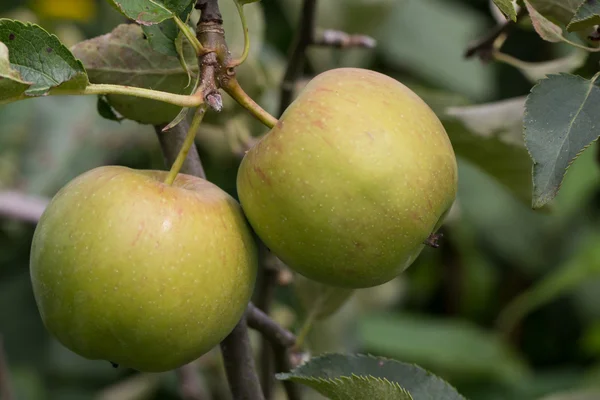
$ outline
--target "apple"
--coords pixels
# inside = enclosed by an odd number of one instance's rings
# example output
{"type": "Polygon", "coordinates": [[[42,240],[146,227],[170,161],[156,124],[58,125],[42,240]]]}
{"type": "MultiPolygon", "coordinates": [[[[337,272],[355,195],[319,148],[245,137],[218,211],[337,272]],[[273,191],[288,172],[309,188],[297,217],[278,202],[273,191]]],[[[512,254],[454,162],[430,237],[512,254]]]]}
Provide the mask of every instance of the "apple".
{"type": "Polygon", "coordinates": [[[245,155],[238,172],[237,187],[241,205],[252,227],[265,244],[290,268],[310,279],[329,285],[350,288],[372,287],[388,282],[407,268],[421,252],[428,237],[439,228],[456,197],[458,175],[455,154],[442,124],[427,104],[406,86],[388,76],[372,71],[353,68],[341,68],[325,72],[312,79],[281,117],[277,124],[245,155]]]}
{"type": "Polygon", "coordinates": [[[256,244],[238,203],[214,184],[193,176],[179,174],[171,187],[163,183],[167,171],[141,171],[119,166],[104,166],[84,173],[62,188],[49,204],[36,228],[31,249],[30,269],[34,295],[45,326],[64,346],[87,359],[101,359],[144,372],[160,372],[170,370],[195,360],[215,346],[230,333],[243,314],[252,294],[257,272],[257,253],[256,244]]]}

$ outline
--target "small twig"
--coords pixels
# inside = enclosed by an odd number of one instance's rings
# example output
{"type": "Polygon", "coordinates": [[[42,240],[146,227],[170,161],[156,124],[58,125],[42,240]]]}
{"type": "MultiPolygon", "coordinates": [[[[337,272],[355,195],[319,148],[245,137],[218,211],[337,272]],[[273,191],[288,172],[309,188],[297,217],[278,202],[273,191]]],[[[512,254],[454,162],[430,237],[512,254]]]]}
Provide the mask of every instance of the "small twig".
{"type": "Polygon", "coordinates": [[[14,390],[12,386],[8,364],[6,357],[4,348],[4,344],[2,336],[0,336],[0,399],[5,400],[15,400],[14,390]]]}
{"type": "Polygon", "coordinates": [[[192,362],[177,369],[176,372],[179,382],[179,390],[183,400],[209,400],[209,395],[204,387],[199,374],[196,364],[192,362]]]}
{"type": "Polygon", "coordinates": [[[354,35],[341,31],[328,29],[321,32],[320,36],[315,38],[312,45],[319,46],[323,46],[341,48],[361,47],[364,48],[375,48],[377,43],[375,39],[366,35],[354,35]]]}
{"type": "MultiPolygon", "coordinates": [[[[515,21],[509,19],[503,23],[498,25],[482,38],[478,40],[468,47],[465,53],[465,58],[470,58],[477,55],[482,61],[490,61],[492,58],[492,54],[494,50],[494,45],[496,41],[501,35],[509,33],[517,24],[515,21]]],[[[517,21],[526,14],[526,9],[522,8],[517,15],[517,21]]]]}
{"type": "Polygon", "coordinates": [[[306,57],[306,50],[314,41],[317,5],[317,0],[304,0],[299,25],[289,59],[287,64],[287,68],[281,85],[279,111],[278,116],[282,114],[292,101],[296,82],[303,74],[306,57]]]}
{"type": "Polygon", "coordinates": [[[0,216],[24,221],[32,223],[37,223],[50,200],[45,198],[28,195],[15,191],[0,191],[0,216]]]}
{"type": "Polygon", "coordinates": [[[227,377],[233,398],[233,400],[264,400],[263,395],[256,372],[253,354],[251,349],[245,314],[241,320],[231,333],[221,342],[221,349],[223,356],[227,377]]]}
{"type": "Polygon", "coordinates": [[[247,307],[247,314],[248,326],[258,331],[274,345],[286,347],[292,347],[296,342],[296,336],[291,332],[281,326],[271,318],[264,312],[251,303],[247,307]]]}

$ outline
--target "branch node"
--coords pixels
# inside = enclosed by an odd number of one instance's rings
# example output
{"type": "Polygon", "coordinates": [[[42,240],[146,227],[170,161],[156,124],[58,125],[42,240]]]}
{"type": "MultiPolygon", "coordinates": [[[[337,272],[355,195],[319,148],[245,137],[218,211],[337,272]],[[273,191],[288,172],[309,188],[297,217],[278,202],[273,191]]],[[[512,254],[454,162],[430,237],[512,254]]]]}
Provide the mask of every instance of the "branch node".
{"type": "Polygon", "coordinates": [[[443,237],[443,233],[433,233],[422,243],[430,247],[435,248],[439,248],[440,246],[439,240],[443,237]]]}
{"type": "Polygon", "coordinates": [[[223,102],[221,94],[217,92],[212,92],[208,94],[207,94],[205,98],[206,103],[208,104],[211,109],[217,112],[221,112],[223,108],[223,102]]]}

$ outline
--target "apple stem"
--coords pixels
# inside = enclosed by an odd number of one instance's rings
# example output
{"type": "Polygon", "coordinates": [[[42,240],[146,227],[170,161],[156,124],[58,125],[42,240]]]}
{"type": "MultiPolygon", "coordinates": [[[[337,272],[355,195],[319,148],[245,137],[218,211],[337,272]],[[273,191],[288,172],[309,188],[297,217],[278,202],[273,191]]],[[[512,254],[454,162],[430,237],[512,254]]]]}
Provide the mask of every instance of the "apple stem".
{"type": "Polygon", "coordinates": [[[230,96],[262,123],[269,128],[273,128],[276,124],[278,120],[259,105],[244,91],[235,77],[235,76],[227,78],[222,87],[230,96]]]}
{"type": "Polygon", "coordinates": [[[194,115],[186,137],[178,154],[164,182],[166,185],[172,185],[176,178],[194,142],[195,136],[205,114],[207,106],[204,105],[199,107],[194,115]]]}

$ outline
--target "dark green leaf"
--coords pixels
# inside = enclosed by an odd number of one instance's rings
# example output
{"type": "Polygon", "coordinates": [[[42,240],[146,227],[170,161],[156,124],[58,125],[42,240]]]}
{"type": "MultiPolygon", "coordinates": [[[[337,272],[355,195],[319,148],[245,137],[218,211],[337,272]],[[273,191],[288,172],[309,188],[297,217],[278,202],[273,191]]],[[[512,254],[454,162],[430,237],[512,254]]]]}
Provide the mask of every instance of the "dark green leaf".
{"type": "MultiPolygon", "coordinates": [[[[173,18],[170,18],[158,24],[148,25],[143,25],[142,28],[152,48],[159,53],[175,57],[180,56],[175,43],[179,36],[180,30],[173,18]]],[[[188,6],[179,16],[183,22],[187,21],[195,3],[196,2],[191,2],[188,6]]]]}
{"type": "Polygon", "coordinates": [[[465,400],[454,388],[444,381],[418,366],[384,358],[362,355],[327,354],[313,359],[289,373],[278,374],[277,378],[281,380],[289,380],[307,385],[332,399],[341,400],[385,399],[444,400],[465,400]]]}
{"type": "Polygon", "coordinates": [[[567,27],[567,31],[576,31],[580,30],[600,24],[600,0],[585,0],[577,10],[573,18],[567,27]]]}
{"type": "Polygon", "coordinates": [[[142,26],[143,31],[152,48],[159,53],[170,56],[177,56],[177,50],[175,45],[175,41],[179,33],[179,29],[173,19],[169,19],[158,24],[146,26],[142,26]]]}
{"type": "Polygon", "coordinates": [[[150,25],[158,23],[178,15],[188,8],[191,3],[195,3],[195,0],[108,0],[112,5],[124,15],[142,25],[150,25]]]}
{"type": "Polygon", "coordinates": [[[510,0],[494,0],[494,2],[499,9],[508,17],[515,22],[517,18],[516,4],[516,1],[510,0]]]}
{"type": "Polygon", "coordinates": [[[494,178],[506,187],[521,201],[530,204],[532,191],[531,174],[531,160],[522,142],[522,122],[525,98],[517,98],[494,103],[472,106],[448,108],[441,117],[457,156],[470,162],[494,178]]]}
{"type": "Polygon", "coordinates": [[[10,67],[10,65],[8,48],[0,41],[0,104],[7,103],[13,101],[18,100],[25,91],[30,85],[29,83],[23,81],[18,71],[10,67]]]}
{"type": "MultiPolygon", "coordinates": [[[[31,82],[31,86],[24,91],[25,95],[32,96],[46,95],[50,89],[55,88],[55,92],[71,90],[79,90],[84,88],[89,84],[85,69],[80,61],[76,59],[73,55],[59,40],[56,36],[50,34],[37,25],[6,19],[0,19],[0,42],[4,43],[8,49],[11,68],[17,71],[24,82],[31,82]]],[[[15,89],[13,85],[12,89],[13,93],[15,89]]]]}
{"type": "MultiPolygon", "coordinates": [[[[176,57],[167,56],[152,50],[147,40],[144,39],[141,27],[134,24],[123,24],[115,28],[111,33],[82,42],[73,47],[73,51],[85,64],[92,83],[129,85],[180,94],[189,94],[193,88],[189,83],[187,74],[176,57]]],[[[146,124],[161,124],[170,122],[177,116],[181,108],[157,101],[142,99],[130,96],[111,95],[106,97],[110,104],[116,111],[124,117],[146,124]]],[[[189,65],[194,65],[197,73],[197,65],[195,55],[190,46],[184,48],[189,65]]]]}
{"type": "Polygon", "coordinates": [[[104,96],[98,96],[97,107],[98,113],[104,118],[115,121],[119,122],[123,120],[123,118],[118,116],[108,102],[104,96]]]}
{"type": "Polygon", "coordinates": [[[533,88],[526,102],[525,129],[525,141],[534,163],[533,172],[533,207],[538,208],[546,204],[556,196],[568,168],[581,152],[597,139],[600,133],[600,114],[597,109],[600,102],[600,89],[597,84],[597,77],[590,81],[573,75],[562,74],[549,76],[533,88]]]}
{"type": "MultiPolygon", "coordinates": [[[[527,370],[521,360],[515,356],[499,337],[492,333],[479,328],[471,323],[447,319],[440,319],[388,313],[365,316],[359,320],[358,335],[363,348],[368,352],[387,355],[423,366],[445,376],[460,378],[466,376],[472,379],[481,378],[490,378],[510,382],[517,382],[527,376],[527,370]]],[[[402,385],[417,399],[419,398],[409,387],[402,385]]]]}

